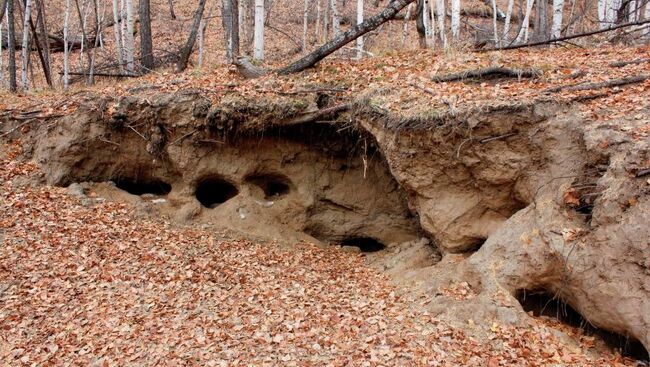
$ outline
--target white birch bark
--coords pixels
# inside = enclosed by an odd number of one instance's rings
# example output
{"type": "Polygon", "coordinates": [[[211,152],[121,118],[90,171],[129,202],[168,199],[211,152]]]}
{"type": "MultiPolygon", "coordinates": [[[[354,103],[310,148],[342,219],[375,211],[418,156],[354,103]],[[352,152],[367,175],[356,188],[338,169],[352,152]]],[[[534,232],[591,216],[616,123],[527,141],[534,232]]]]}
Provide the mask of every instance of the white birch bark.
{"type": "Polygon", "coordinates": [[[553,0],[553,14],[551,32],[551,38],[556,39],[560,37],[562,28],[563,16],[564,0],[553,0]]]}
{"type": "Polygon", "coordinates": [[[404,47],[406,40],[406,39],[408,32],[408,25],[411,12],[414,4],[412,3],[408,5],[403,26],[401,44],[402,47],[404,47]]]}
{"type": "Polygon", "coordinates": [[[601,29],[605,29],[607,27],[606,18],[608,2],[607,0],[597,0],[598,21],[600,30],[601,29]]]}
{"type": "Polygon", "coordinates": [[[451,32],[453,40],[457,40],[459,36],[460,22],[460,13],[461,5],[460,0],[451,0],[451,32]]]}
{"type": "Polygon", "coordinates": [[[502,40],[507,42],[508,35],[510,31],[511,22],[511,18],[514,5],[514,0],[508,0],[506,15],[504,22],[504,28],[502,40]]]}
{"type": "Polygon", "coordinates": [[[122,37],[120,23],[120,14],[118,4],[118,0],[112,0],[113,7],[113,11],[114,23],[113,25],[116,45],[117,57],[117,62],[118,60],[120,70],[123,71],[124,65],[124,53],[122,41],[122,37]]]}
{"type": "Polygon", "coordinates": [[[527,42],[529,35],[529,25],[531,12],[534,4],[534,0],[526,0],[526,7],[524,17],[521,28],[517,36],[515,41],[516,43],[527,42]]]}
{"type": "MultiPolygon", "coordinates": [[[[357,17],[356,21],[357,25],[363,23],[364,19],[364,1],[362,0],[357,0],[357,17]]],[[[357,59],[361,59],[363,55],[364,41],[363,36],[356,38],[357,55],[357,59]]]]}
{"type": "Polygon", "coordinates": [[[64,39],[64,76],[63,74],[64,89],[67,90],[69,86],[69,42],[68,38],[69,28],[70,1],[71,0],[66,0],[64,19],[63,37],[64,39]]]}
{"type": "Polygon", "coordinates": [[[332,12],[332,26],[333,36],[335,37],[339,35],[341,33],[340,28],[340,18],[336,2],[338,0],[330,0],[330,4],[332,12]]]}
{"type": "Polygon", "coordinates": [[[308,21],[308,10],[309,0],[304,0],[303,15],[303,25],[302,46],[302,52],[306,52],[305,51],[307,47],[307,43],[308,21]]]}
{"type": "Polygon", "coordinates": [[[23,31],[22,48],[22,56],[21,77],[24,89],[29,89],[28,78],[28,71],[29,55],[31,47],[29,46],[30,32],[29,24],[31,13],[31,0],[26,0],[25,2],[23,31]]]}
{"type": "Polygon", "coordinates": [[[606,27],[610,27],[614,25],[615,25],[618,14],[618,8],[619,10],[621,4],[621,0],[608,0],[606,6],[606,27]]]}
{"type": "Polygon", "coordinates": [[[628,17],[628,21],[631,22],[635,22],[637,19],[637,13],[638,15],[637,8],[637,1],[635,0],[630,0],[629,5],[628,17]]]}
{"type": "Polygon", "coordinates": [[[430,14],[428,5],[427,5],[430,0],[425,0],[425,4],[423,4],[422,18],[424,29],[425,27],[425,40],[426,46],[427,48],[431,47],[431,33],[432,35],[431,29],[432,27],[430,14]]]}
{"type": "Polygon", "coordinates": [[[497,9],[496,0],[491,0],[493,15],[493,36],[494,42],[496,47],[500,47],[500,39],[498,29],[497,15],[498,17],[497,9]]]}
{"type": "Polygon", "coordinates": [[[436,2],[435,16],[438,23],[438,27],[439,37],[442,45],[445,49],[447,47],[447,43],[445,29],[445,18],[446,14],[445,9],[445,0],[435,0],[436,2]]]}
{"type": "Polygon", "coordinates": [[[125,47],[127,70],[130,74],[135,70],[134,60],[134,53],[135,49],[134,34],[134,22],[135,22],[133,10],[133,4],[132,0],[126,0],[126,33],[124,38],[125,40],[124,49],[125,47]]]}
{"type": "Polygon", "coordinates": [[[254,27],[254,58],[258,60],[263,60],[264,58],[264,0],[255,0],[254,27]]]}

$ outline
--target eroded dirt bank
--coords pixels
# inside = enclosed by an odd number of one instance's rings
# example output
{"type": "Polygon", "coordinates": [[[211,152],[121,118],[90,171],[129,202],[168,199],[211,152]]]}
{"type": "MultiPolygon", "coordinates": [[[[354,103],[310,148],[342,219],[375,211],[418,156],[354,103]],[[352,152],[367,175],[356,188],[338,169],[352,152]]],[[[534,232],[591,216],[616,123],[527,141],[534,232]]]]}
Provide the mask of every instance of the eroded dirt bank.
{"type": "Polygon", "coordinates": [[[637,139],[621,126],[634,127],[635,120],[592,123],[581,118],[571,106],[553,104],[515,105],[443,116],[408,118],[392,115],[380,107],[390,95],[376,94],[360,97],[349,112],[313,119],[305,117],[320,101],[294,98],[277,102],[230,99],[214,105],[197,93],[153,94],[119,99],[90,99],[74,114],[32,129],[23,139],[27,154],[43,168],[46,182],[67,187],[92,205],[95,198],[84,196],[91,190],[103,198],[134,203],[143,215],[162,215],[178,222],[232,230],[247,237],[292,242],[303,240],[325,244],[343,244],[373,253],[368,260],[394,276],[396,281],[435,297],[428,307],[437,315],[469,330],[468,320],[495,320],[515,324],[527,323],[525,294],[545,294],[567,303],[594,326],[616,333],[642,354],[650,347],[650,187],[646,176],[636,176],[650,165],[649,139],[637,139]],[[460,287],[459,297],[449,297],[448,290],[460,287]]]}

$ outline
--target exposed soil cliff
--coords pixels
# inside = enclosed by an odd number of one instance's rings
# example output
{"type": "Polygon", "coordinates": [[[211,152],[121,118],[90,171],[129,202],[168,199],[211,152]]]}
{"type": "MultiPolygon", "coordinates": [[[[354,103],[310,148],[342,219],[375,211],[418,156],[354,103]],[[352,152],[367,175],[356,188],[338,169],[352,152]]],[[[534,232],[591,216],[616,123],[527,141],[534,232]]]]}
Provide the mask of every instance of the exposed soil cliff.
{"type": "Polygon", "coordinates": [[[566,302],[591,324],[643,345],[639,350],[650,349],[650,186],[647,176],[637,174],[650,165],[649,139],[635,139],[627,132],[636,120],[597,123],[583,119],[571,106],[548,103],[496,107],[488,111],[470,111],[443,116],[408,118],[393,115],[380,107],[390,94],[371,94],[358,98],[350,112],[326,119],[308,118],[319,100],[288,98],[277,101],[230,99],[214,105],[197,93],[174,93],[88,101],[74,114],[32,129],[24,139],[27,153],[45,170],[47,183],[71,187],[70,192],[83,197],[89,205],[100,199],[128,201],[139,207],[141,215],[161,215],[177,222],[229,230],[245,236],[289,243],[301,240],[354,247],[369,253],[368,261],[394,275],[396,280],[435,298],[428,306],[437,314],[471,330],[468,320],[485,319],[518,324],[527,322],[524,293],[546,294],[566,302]],[[460,285],[464,290],[458,298],[449,294],[460,285]]]}

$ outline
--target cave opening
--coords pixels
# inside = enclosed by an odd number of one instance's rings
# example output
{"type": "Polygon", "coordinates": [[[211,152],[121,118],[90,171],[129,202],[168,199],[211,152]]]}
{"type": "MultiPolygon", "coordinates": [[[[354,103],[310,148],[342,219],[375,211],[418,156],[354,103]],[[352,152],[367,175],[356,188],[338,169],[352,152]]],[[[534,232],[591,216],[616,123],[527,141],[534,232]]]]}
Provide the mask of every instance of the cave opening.
{"type": "Polygon", "coordinates": [[[288,194],[291,190],[291,181],[285,176],[277,174],[258,174],[247,177],[246,181],[261,188],[264,193],[264,198],[267,200],[275,200],[288,194]]]}
{"type": "Polygon", "coordinates": [[[126,177],[124,178],[119,178],[114,180],[116,187],[133,195],[137,195],[150,194],[160,196],[166,195],[171,191],[172,187],[170,184],[159,179],[151,178],[137,178],[135,179],[126,177]]]}
{"type": "Polygon", "coordinates": [[[584,335],[594,337],[600,341],[608,348],[618,351],[624,357],[642,361],[649,361],[650,359],[648,352],[640,341],[631,336],[627,336],[595,327],[577,311],[559,297],[554,296],[543,290],[531,290],[521,289],[516,292],[516,297],[524,310],[535,317],[556,319],[559,322],[572,327],[580,329],[584,335]]]}
{"type": "Polygon", "coordinates": [[[348,246],[357,247],[364,253],[371,253],[381,251],[387,247],[385,245],[375,239],[368,237],[354,237],[343,240],[340,244],[343,246],[348,246]]]}
{"type": "Polygon", "coordinates": [[[198,201],[206,208],[214,208],[236,196],[239,192],[238,188],[230,182],[218,176],[211,176],[200,180],[196,186],[195,195],[198,201]]]}

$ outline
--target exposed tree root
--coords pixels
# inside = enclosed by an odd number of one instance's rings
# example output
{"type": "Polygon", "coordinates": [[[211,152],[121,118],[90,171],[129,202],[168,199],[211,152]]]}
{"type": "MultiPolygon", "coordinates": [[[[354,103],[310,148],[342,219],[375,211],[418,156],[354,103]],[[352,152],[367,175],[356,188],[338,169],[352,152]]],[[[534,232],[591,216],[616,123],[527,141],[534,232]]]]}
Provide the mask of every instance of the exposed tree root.
{"type": "Polygon", "coordinates": [[[563,91],[577,91],[598,89],[615,87],[638,83],[650,79],[650,74],[640,74],[642,75],[631,76],[622,78],[614,79],[602,82],[586,83],[568,85],[564,86],[560,86],[552,88],[547,89],[543,92],[550,93],[555,93],[563,91]]]}
{"type": "Polygon", "coordinates": [[[488,68],[484,68],[466,71],[458,73],[449,74],[431,77],[433,82],[449,82],[475,78],[477,79],[494,77],[503,78],[535,78],[541,76],[541,71],[534,69],[512,69],[501,67],[492,67],[488,68]]]}

